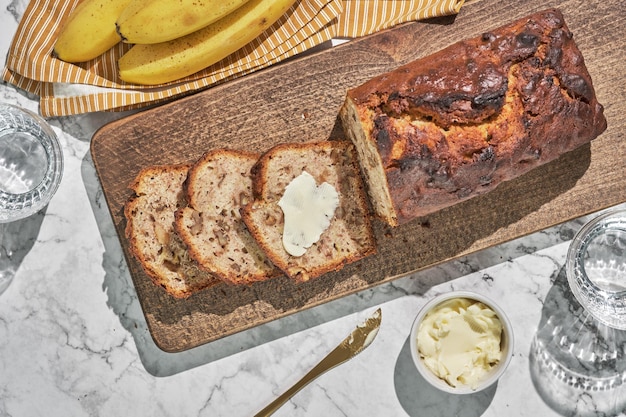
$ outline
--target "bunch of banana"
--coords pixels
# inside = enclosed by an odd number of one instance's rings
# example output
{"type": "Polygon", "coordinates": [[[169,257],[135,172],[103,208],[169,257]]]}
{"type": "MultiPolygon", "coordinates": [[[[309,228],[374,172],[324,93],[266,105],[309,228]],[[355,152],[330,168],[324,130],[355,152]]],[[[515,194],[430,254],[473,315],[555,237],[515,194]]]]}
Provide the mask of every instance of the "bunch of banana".
{"type": "Polygon", "coordinates": [[[179,79],[199,71],[221,60],[249,43],[284,15],[296,0],[83,0],[72,13],[61,31],[53,52],[58,58],[70,62],[82,62],[96,57],[121,41],[134,44],[118,61],[119,75],[122,80],[132,83],[150,85],[165,83],[179,79]]]}
{"type": "Polygon", "coordinates": [[[120,37],[116,31],[115,22],[122,12],[132,0],[84,0],[71,12],[67,20],[62,27],[54,47],[53,55],[64,61],[73,63],[87,61],[97,57],[121,41],[120,37]]]}
{"type": "Polygon", "coordinates": [[[127,82],[141,84],[159,84],[176,80],[195,73],[221,60],[250,42],[257,37],[283,15],[296,0],[250,0],[241,7],[219,20],[195,32],[167,42],[152,44],[135,44],[118,62],[120,78],[127,82]]]}
{"type": "Polygon", "coordinates": [[[178,38],[196,31],[210,24],[227,15],[249,0],[219,0],[215,1],[205,0],[131,0],[127,7],[123,10],[116,21],[117,31],[125,42],[135,44],[150,44],[164,42],[178,38]]]}

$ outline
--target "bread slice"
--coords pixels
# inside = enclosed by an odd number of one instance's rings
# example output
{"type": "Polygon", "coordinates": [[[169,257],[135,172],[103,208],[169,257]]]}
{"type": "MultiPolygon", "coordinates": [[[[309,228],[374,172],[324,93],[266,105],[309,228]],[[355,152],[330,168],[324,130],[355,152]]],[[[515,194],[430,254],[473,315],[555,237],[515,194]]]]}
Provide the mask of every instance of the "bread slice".
{"type": "Polygon", "coordinates": [[[242,217],[251,233],[273,263],[289,277],[298,282],[305,282],[330,271],[341,269],[344,265],[358,260],[375,253],[376,247],[370,221],[368,204],[353,145],[347,141],[327,141],[298,144],[294,143],[277,145],[261,156],[253,169],[254,201],[242,208],[242,217]],[[325,181],[333,186],[339,195],[339,203],[327,229],[322,234],[319,240],[301,256],[292,256],[285,249],[282,242],[284,220],[282,209],[278,204],[288,184],[305,170],[314,177],[318,185],[325,181]]]}
{"type": "Polygon", "coordinates": [[[190,255],[203,269],[214,274],[227,283],[236,284],[249,284],[279,275],[280,271],[275,268],[250,234],[241,220],[240,208],[252,200],[252,181],[249,173],[258,158],[257,154],[221,149],[207,153],[191,167],[186,184],[187,205],[176,212],[175,228],[188,249],[190,255]]]}
{"type": "Polygon", "coordinates": [[[172,165],[146,168],[139,173],[130,187],[136,194],[125,204],[124,213],[127,221],[125,233],[129,241],[129,249],[155,284],[161,286],[170,294],[178,298],[185,298],[198,291],[216,284],[220,282],[216,277],[198,268],[197,264],[190,258],[183,243],[174,231],[174,212],[184,204],[183,184],[187,176],[189,165],[172,165]]]}

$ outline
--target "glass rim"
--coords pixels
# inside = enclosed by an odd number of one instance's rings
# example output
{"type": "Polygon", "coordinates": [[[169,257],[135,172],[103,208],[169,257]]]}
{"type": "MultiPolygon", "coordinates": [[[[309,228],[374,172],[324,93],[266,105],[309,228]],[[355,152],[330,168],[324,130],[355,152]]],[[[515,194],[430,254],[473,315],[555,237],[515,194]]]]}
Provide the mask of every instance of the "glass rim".
{"type": "MultiPolygon", "coordinates": [[[[585,250],[588,246],[595,238],[592,232],[596,229],[601,222],[609,218],[621,215],[626,216],[626,208],[613,208],[602,213],[585,223],[575,235],[568,249],[566,260],[566,274],[571,286],[573,282],[579,278],[575,276],[575,268],[578,258],[576,255],[581,250],[585,250]]],[[[602,294],[614,297],[622,297],[626,296],[626,289],[618,291],[607,290],[599,286],[587,276],[584,265],[581,265],[581,269],[585,271],[584,278],[586,283],[591,286],[597,291],[602,294]]]]}
{"type": "Polygon", "coordinates": [[[58,189],[62,180],[64,167],[64,162],[63,153],[57,135],[45,119],[37,114],[25,108],[7,103],[0,103],[0,112],[18,112],[27,118],[36,123],[45,135],[45,139],[29,134],[34,140],[38,141],[43,148],[48,162],[45,171],[37,185],[23,192],[15,193],[10,192],[0,189],[0,199],[7,200],[26,198],[31,198],[31,196],[39,196],[38,200],[34,202],[28,207],[12,215],[6,215],[13,210],[9,207],[0,209],[0,223],[22,219],[36,213],[48,204],[58,189]]]}

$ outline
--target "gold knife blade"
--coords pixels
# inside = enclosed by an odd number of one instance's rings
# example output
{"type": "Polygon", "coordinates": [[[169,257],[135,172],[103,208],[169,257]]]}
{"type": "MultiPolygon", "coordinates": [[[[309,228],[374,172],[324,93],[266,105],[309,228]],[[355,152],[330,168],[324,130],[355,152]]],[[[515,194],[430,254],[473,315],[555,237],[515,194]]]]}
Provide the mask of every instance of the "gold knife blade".
{"type": "Polygon", "coordinates": [[[257,417],[266,417],[272,414],[289,399],[316,378],[325,372],[350,359],[357,355],[370,345],[375,338],[379,330],[382,318],[382,310],[379,308],[367,319],[353,331],[332,351],[324,358],[302,378],[275,400],[254,416],[257,417]]]}

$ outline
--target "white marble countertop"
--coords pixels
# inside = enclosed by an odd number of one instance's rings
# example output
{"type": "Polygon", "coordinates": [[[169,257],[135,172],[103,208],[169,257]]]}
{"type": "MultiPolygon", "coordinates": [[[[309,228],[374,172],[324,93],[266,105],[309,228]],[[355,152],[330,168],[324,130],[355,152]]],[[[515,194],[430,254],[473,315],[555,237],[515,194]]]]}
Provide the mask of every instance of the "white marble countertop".
{"type": "MultiPolygon", "coordinates": [[[[123,115],[104,113],[49,120],[61,143],[66,161],[61,187],[45,211],[29,219],[0,226],[1,245],[0,264],[16,269],[13,281],[0,296],[0,416],[251,416],[298,380],[377,307],[382,307],[383,322],[375,342],[359,356],[319,377],[279,410],[275,416],[494,416],[615,415],[626,400],[624,388],[602,393],[580,390],[547,376],[537,376],[530,351],[534,337],[556,311],[563,311],[569,301],[563,266],[569,242],[588,216],[425,271],[182,353],[166,353],[157,349],[148,332],[89,153],[90,138],[98,127],[123,115]],[[482,393],[453,397],[429,387],[416,373],[410,357],[408,336],[413,319],[426,300],[450,289],[473,289],[497,300],[509,316],[515,331],[515,355],[501,381],[482,393]]],[[[0,11],[2,64],[27,0],[4,0],[0,11]]],[[[0,84],[0,100],[37,111],[37,100],[6,84],[0,84]]]]}

